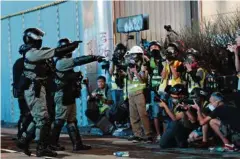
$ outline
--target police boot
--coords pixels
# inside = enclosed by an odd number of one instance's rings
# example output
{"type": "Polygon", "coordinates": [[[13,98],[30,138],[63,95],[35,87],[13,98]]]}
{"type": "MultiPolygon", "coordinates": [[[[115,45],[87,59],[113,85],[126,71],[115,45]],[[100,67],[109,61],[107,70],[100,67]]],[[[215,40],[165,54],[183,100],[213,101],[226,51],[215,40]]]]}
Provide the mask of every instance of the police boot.
{"type": "Polygon", "coordinates": [[[56,120],[54,123],[53,127],[51,131],[51,139],[50,137],[51,142],[50,149],[56,151],[64,151],[65,149],[66,148],[62,146],[58,143],[60,135],[62,128],[64,125],[65,121],[63,120],[56,120]]]}
{"type": "Polygon", "coordinates": [[[23,150],[23,151],[26,155],[31,156],[31,151],[29,151],[29,146],[32,140],[34,139],[35,135],[35,123],[32,122],[29,126],[27,131],[26,132],[26,136],[24,136],[22,135],[17,141],[16,145],[19,149],[23,150]]]}
{"type": "Polygon", "coordinates": [[[42,125],[44,126],[39,129],[39,140],[37,145],[37,149],[36,153],[37,157],[46,156],[52,157],[56,157],[57,155],[57,153],[49,148],[49,135],[50,127],[50,123],[46,123],[48,124],[42,125]]]}
{"type": "Polygon", "coordinates": [[[21,138],[22,134],[27,131],[27,129],[29,125],[32,121],[33,119],[31,114],[30,114],[23,116],[22,114],[21,116],[18,125],[18,132],[17,137],[20,138],[21,138]]]}
{"type": "Polygon", "coordinates": [[[67,124],[67,127],[68,133],[72,142],[73,146],[73,152],[75,152],[81,150],[86,150],[91,149],[91,146],[87,145],[84,145],[82,142],[82,140],[77,126],[77,122],[73,123],[71,123],[67,124]]]}

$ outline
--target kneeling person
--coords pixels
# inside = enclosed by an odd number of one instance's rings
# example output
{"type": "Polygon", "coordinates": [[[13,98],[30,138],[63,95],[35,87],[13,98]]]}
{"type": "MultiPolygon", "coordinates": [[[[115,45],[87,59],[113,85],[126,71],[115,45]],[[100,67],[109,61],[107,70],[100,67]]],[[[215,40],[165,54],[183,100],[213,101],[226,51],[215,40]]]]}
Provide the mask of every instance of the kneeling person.
{"type": "Polygon", "coordinates": [[[110,122],[114,122],[110,119],[112,119],[110,112],[111,106],[113,103],[112,97],[111,95],[111,91],[108,87],[106,83],[106,79],[104,76],[100,76],[97,78],[97,82],[98,88],[91,93],[90,95],[89,93],[89,101],[92,101],[98,107],[87,109],[85,113],[88,118],[95,124],[97,123],[102,116],[106,116],[109,120],[110,122]]]}

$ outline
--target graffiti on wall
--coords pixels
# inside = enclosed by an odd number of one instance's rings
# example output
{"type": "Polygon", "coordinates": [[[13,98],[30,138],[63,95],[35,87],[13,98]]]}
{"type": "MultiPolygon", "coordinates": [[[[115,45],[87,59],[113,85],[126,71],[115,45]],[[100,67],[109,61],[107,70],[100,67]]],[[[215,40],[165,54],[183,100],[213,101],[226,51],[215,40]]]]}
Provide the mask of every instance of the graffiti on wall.
{"type": "Polygon", "coordinates": [[[99,35],[99,39],[98,52],[99,50],[98,55],[100,55],[105,57],[109,57],[110,53],[109,45],[109,41],[107,37],[108,37],[107,32],[100,32],[99,35]]]}
{"type": "Polygon", "coordinates": [[[94,55],[95,54],[96,46],[96,41],[97,40],[93,39],[89,41],[88,41],[86,45],[87,45],[86,48],[87,46],[86,55],[94,55]]]}

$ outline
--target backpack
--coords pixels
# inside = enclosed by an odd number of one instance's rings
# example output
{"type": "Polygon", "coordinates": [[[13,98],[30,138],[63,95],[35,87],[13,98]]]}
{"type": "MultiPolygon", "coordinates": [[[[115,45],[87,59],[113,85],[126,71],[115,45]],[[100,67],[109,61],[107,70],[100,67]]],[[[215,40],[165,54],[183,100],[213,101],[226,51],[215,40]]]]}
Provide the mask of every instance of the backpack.
{"type": "Polygon", "coordinates": [[[13,84],[12,82],[13,90],[13,94],[14,98],[20,98],[18,97],[23,96],[23,92],[21,88],[21,84],[24,68],[24,58],[22,57],[18,59],[17,59],[13,66],[13,71],[12,69],[13,75],[13,84]]]}

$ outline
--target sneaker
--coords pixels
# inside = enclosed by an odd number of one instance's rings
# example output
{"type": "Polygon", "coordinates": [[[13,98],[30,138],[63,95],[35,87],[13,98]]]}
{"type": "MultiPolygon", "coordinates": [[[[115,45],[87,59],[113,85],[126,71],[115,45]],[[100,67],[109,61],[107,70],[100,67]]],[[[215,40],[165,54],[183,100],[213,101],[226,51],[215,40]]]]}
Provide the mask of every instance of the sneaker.
{"type": "Polygon", "coordinates": [[[135,143],[143,141],[144,140],[140,137],[134,136],[130,136],[128,139],[128,141],[133,141],[135,143]]]}
{"type": "Polygon", "coordinates": [[[161,136],[162,135],[158,135],[156,139],[157,144],[159,141],[160,143],[161,136]]]}
{"type": "Polygon", "coordinates": [[[232,152],[237,151],[237,148],[233,145],[235,144],[226,144],[222,147],[210,147],[209,149],[210,151],[221,152],[232,152]]]}
{"type": "Polygon", "coordinates": [[[154,142],[154,138],[153,137],[149,137],[143,140],[145,141],[143,142],[148,143],[153,143],[154,142]]]}
{"type": "Polygon", "coordinates": [[[232,152],[237,151],[237,149],[234,144],[225,144],[223,148],[224,148],[224,150],[228,152],[232,152]]]}

